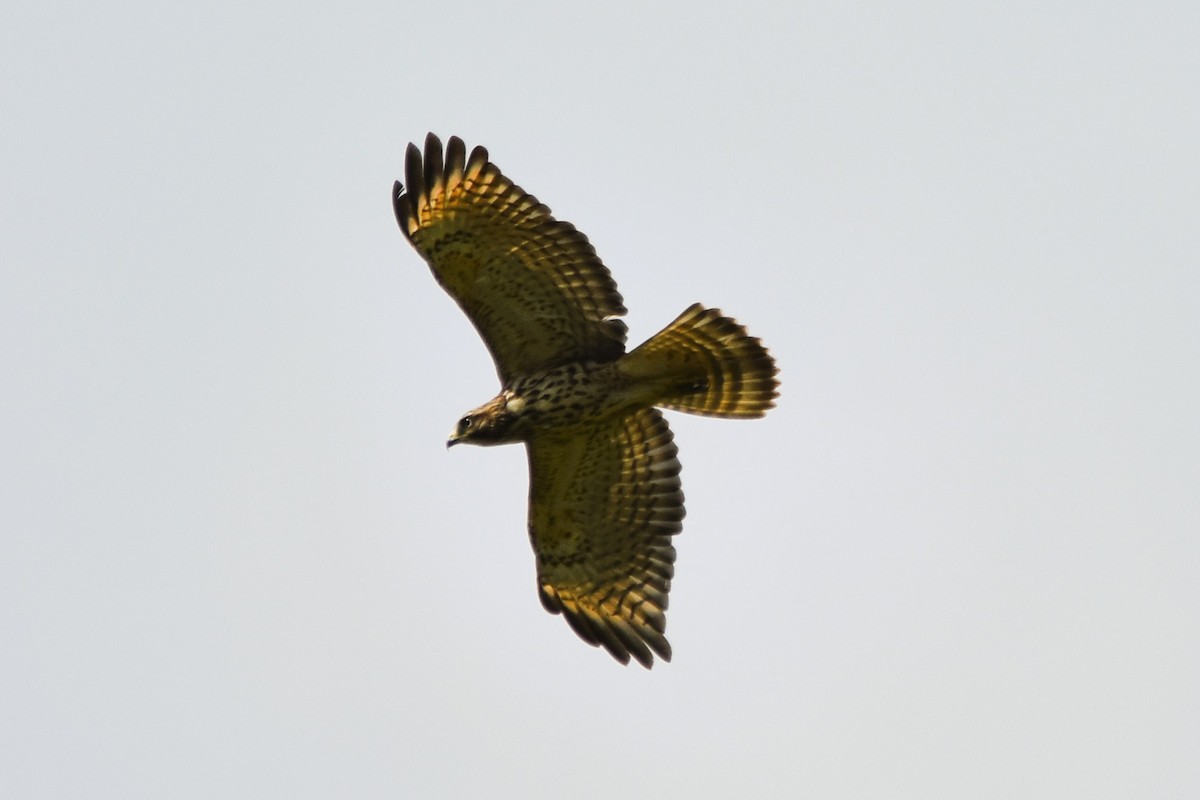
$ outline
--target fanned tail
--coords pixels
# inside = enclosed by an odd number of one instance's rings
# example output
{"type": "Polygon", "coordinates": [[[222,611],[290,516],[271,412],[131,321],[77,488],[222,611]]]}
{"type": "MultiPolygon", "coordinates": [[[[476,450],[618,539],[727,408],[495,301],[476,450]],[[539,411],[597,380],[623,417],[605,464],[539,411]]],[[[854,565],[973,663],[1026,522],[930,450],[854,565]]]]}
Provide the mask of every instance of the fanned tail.
{"type": "Polygon", "coordinates": [[[622,371],[650,390],[654,405],[700,415],[733,418],[761,418],[773,406],[778,393],[777,368],[773,359],[758,339],[749,335],[744,327],[719,311],[694,303],[668,326],[622,358],[619,363],[622,371]]]}

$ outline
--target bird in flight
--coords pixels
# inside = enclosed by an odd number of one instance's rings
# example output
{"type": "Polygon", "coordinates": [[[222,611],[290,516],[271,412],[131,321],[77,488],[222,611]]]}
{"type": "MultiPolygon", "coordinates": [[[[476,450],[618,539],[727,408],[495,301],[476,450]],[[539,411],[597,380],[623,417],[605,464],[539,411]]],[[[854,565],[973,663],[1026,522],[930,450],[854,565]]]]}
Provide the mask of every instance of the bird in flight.
{"type": "Polygon", "coordinates": [[[536,559],[538,595],[546,610],[563,616],[581,638],[627,664],[631,657],[649,669],[655,654],[669,662],[672,650],[665,636],[665,614],[675,558],[672,537],[681,531],[684,507],[676,445],[659,407],[718,418],[762,417],[777,397],[776,363],[759,341],[719,311],[694,304],[648,341],[626,353],[623,301],[610,274],[585,236],[503,175],[480,146],[467,155],[463,140],[451,136],[446,145],[429,133],[423,152],[413,143],[406,149],[405,184],[394,184],[393,203],[399,228],[477,329],[493,357],[501,384],[500,394],[459,419],[446,445],[525,443],[530,471],[528,529],[536,559]]]}

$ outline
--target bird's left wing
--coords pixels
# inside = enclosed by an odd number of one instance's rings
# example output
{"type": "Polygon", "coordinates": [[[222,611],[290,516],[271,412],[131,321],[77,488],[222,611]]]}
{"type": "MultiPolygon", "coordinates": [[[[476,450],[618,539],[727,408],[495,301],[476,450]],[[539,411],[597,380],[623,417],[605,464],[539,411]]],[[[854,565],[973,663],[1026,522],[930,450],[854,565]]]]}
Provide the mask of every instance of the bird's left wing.
{"type": "Polygon", "coordinates": [[[507,179],[491,161],[484,147],[474,147],[468,160],[462,139],[450,137],[444,155],[440,139],[429,133],[423,153],[412,143],[406,153],[405,185],[395,184],[392,202],[400,228],[430,266],[436,278],[470,318],[492,353],[501,380],[574,361],[610,361],[624,353],[626,326],[619,318],[626,310],[611,276],[584,235],[568,223],[555,220],[547,207],[507,179]]]}
{"type": "Polygon", "coordinates": [[[549,612],[562,613],[573,629],[588,643],[604,646],[619,662],[628,663],[630,655],[647,668],[653,663],[652,651],[668,661],[672,652],[665,636],[665,617],[675,555],[671,537],[680,531],[684,510],[676,448],[671,431],[659,410],[644,408],[624,417],[611,417],[583,427],[536,437],[527,444],[531,472],[529,530],[537,561],[539,597],[549,612]]]}

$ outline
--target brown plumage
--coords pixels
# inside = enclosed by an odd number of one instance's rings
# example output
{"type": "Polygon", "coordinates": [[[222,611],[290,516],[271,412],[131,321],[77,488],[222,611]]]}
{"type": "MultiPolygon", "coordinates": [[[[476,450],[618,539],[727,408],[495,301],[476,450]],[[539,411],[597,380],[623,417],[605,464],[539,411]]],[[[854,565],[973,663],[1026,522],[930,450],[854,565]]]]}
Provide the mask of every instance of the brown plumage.
{"type": "Polygon", "coordinates": [[[625,353],[624,305],[611,276],[584,235],[503,176],[480,146],[467,155],[463,141],[451,136],[444,151],[440,140],[430,133],[423,153],[411,143],[406,154],[406,184],[394,186],[393,202],[400,229],[429,264],[436,279],[466,312],[492,353],[502,385],[500,395],[461,418],[447,445],[525,442],[530,464],[529,532],[536,556],[539,595],[546,609],[562,614],[584,640],[603,647],[624,664],[632,657],[649,668],[655,654],[668,661],[672,652],[663,632],[675,552],[671,536],[680,532],[684,509],[674,437],[657,406],[703,415],[733,418],[759,417],[774,405],[777,387],[775,360],[735,321],[696,303],[638,349],[625,353]]]}

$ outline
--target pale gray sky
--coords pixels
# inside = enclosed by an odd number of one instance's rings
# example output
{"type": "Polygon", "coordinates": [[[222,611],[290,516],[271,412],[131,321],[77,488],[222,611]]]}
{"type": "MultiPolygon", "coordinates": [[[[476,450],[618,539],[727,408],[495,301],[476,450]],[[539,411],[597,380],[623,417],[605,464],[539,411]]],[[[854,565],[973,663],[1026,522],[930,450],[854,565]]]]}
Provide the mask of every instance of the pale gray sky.
{"type": "Polygon", "coordinates": [[[19,798],[424,798],[447,797],[1182,798],[1200,795],[1200,500],[1200,99],[1200,11],[1195,3],[799,4],[573,4],[42,3],[18,2],[0,14],[0,375],[0,796],[19,798]],[[782,366],[781,404],[764,422],[743,423],[674,416],[689,507],[668,620],[676,660],[650,671],[619,666],[540,608],[525,527],[526,464],[520,447],[444,450],[456,417],[497,389],[485,348],[395,227],[388,196],[408,143],[430,130],[487,146],[502,170],[589,236],[621,285],[636,343],[695,300],[724,308],[764,339],[782,366]]]}

